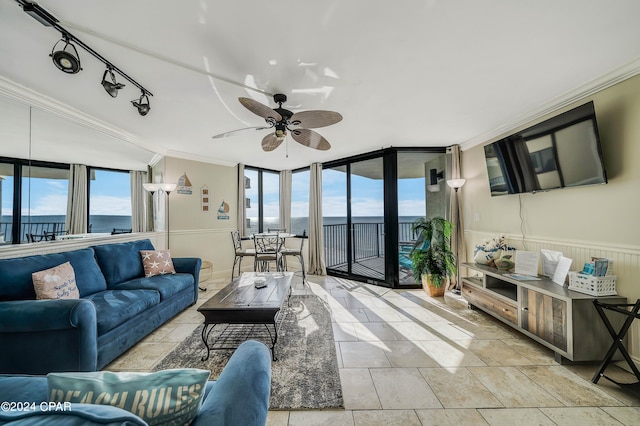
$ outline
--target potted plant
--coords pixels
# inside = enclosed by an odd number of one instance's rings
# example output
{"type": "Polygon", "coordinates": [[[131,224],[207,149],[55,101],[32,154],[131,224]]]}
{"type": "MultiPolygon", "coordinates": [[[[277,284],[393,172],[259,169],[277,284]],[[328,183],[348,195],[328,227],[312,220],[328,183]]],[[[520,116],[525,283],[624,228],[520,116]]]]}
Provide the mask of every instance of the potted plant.
{"type": "Polygon", "coordinates": [[[441,217],[435,217],[430,219],[420,218],[413,223],[412,228],[414,235],[417,235],[417,240],[410,254],[414,277],[421,277],[424,289],[433,297],[443,296],[447,282],[457,271],[455,256],[451,249],[451,241],[454,225],[449,221],[441,217]]]}

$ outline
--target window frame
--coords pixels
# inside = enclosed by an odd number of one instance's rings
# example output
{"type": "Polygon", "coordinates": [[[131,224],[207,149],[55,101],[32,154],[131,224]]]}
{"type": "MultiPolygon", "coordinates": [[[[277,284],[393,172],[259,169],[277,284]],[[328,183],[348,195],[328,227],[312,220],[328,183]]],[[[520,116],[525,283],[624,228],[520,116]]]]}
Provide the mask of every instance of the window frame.
{"type": "MultiPolygon", "coordinates": [[[[33,160],[0,156],[0,162],[7,164],[13,164],[14,169],[13,182],[12,230],[11,235],[11,241],[6,241],[7,244],[23,244],[20,238],[22,223],[22,203],[23,199],[22,194],[22,180],[24,176],[23,172],[25,167],[39,167],[71,170],[71,164],[65,163],[51,162],[39,160],[33,160]]],[[[88,190],[87,199],[87,214],[89,217],[89,202],[91,195],[90,178],[92,169],[126,173],[130,173],[130,170],[117,169],[101,167],[87,166],[87,186],[88,190]]]]}

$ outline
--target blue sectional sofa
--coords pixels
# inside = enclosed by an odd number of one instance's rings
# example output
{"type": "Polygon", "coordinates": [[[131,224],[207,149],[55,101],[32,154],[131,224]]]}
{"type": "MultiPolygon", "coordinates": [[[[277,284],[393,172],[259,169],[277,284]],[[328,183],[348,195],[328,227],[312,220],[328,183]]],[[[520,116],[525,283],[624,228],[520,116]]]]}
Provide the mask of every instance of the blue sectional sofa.
{"type": "MultiPolygon", "coordinates": [[[[201,407],[191,425],[251,426],[266,425],[270,393],[271,365],[271,352],[263,343],[251,340],[241,344],[232,356],[217,381],[207,381],[201,407]]],[[[0,413],[0,424],[14,425],[83,425],[146,425],[143,420],[127,411],[111,405],[73,404],[67,409],[49,405],[48,381],[46,376],[34,376],[0,375],[0,400],[4,405],[0,413]]]]}
{"type": "Polygon", "coordinates": [[[147,240],[99,245],[73,251],[0,260],[0,366],[0,373],[46,374],[50,372],[93,371],[101,369],[166,321],[196,302],[198,295],[198,284],[201,258],[172,258],[177,273],[145,278],[140,250],[154,250],[151,240],[147,240]],[[68,262],[73,267],[80,298],[71,300],[36,300],[31,274],[68,262]]]}

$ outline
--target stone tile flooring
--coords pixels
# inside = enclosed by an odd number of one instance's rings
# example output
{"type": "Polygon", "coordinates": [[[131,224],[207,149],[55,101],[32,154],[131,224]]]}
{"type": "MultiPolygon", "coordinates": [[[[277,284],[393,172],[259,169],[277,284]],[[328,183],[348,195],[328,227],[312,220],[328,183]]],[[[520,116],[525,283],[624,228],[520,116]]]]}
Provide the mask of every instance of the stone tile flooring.
{"type": "MultiPolygon", "coordinates": [[[[430,298],[421,290],[391,290],[333,277],[309,276],[310,288],[297,283],[295,292],[312,291],[327,300],[332,310],[333,326],[345,404],[345,410],[270,411],[268,425],[492,425],[640,425],[640,393],[621,388],[605,379],[594,385],[590,380],[598,365],[561,365],[555,362],[551,351],[482,312],[468,309],[463,298],[448,293],[444,298],[430,298]]],[[[201,323],[201,316],[195,309],[227,284],[227,280],[210,280],[200,284],[209,290],[200,293],[199,302],[164,325],[105,368],[114,371],[148,371],[201,323]]],[[[634,376],[615,366],[606,373],[626,382],[634,381],[634,376]]]]}

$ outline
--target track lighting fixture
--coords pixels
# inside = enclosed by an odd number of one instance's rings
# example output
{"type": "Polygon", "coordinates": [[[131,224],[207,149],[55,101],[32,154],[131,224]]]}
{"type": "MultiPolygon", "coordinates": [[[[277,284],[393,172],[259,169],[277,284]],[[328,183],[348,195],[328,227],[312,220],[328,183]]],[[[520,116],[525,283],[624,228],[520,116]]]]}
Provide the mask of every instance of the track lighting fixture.
{"type": "Polygon", "coordinates": [[[82,68],[81,67],[79,56],[76,48],[70,41],[68,37],[64,37],[55,44],[50,55],[57,68],[66,73],[74,74],[79,72],[82,68]],[[56,49],[60,43],[65,43],[64,47],[60,50],[56,50],[56,49]]]}
{"type": "Polygon", "coordinates": [[[114,75],[112,67],[107,67],[103,75],[102,81],[101,83],[104,88],[109,95],[114,98],[117,97],[118,91],[119,90],[125,87],[125,85],[121,83],[117,83],[114,75]],[[109,73],[111,81],[106,80],[109,73]]]}
{"type": "Polygon", "coordinates": [[[115,98],[119,90],[126,86],[121,83],[117,83],[115,77],[116,73],[143,92],[140,98],[131,102],[137,108],[140,115],[144,116],[148,114],[150,107],[148,97],[154,95],[112,63],[72,34],[60,24],[59,20],[35,2],[27,0],[14,0],[24,11],[43,25],[54,29],[60,33],[62,37],[54,46],[50,55],[57,68],[66,73],[74,74],[82,70],[76,44],[104,64],[107,68],[104,73],[101,84],[110,96],[115,98]],[[64,43],[63,48],[60,43],[64,43]]]}
{"type": "Polygon", "coordinates": [[[145,117],[148,113],[150,109],[149,101],[146,93],[142,91],[141,97],[137,100],[132,100],[131,103],[137,108],[140,115],[145,117]]]}

